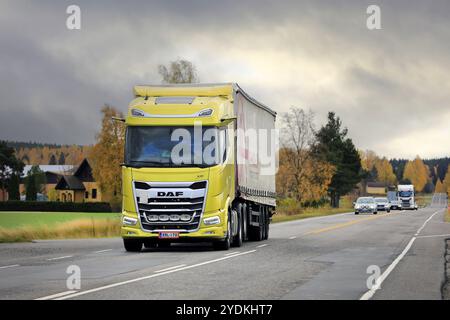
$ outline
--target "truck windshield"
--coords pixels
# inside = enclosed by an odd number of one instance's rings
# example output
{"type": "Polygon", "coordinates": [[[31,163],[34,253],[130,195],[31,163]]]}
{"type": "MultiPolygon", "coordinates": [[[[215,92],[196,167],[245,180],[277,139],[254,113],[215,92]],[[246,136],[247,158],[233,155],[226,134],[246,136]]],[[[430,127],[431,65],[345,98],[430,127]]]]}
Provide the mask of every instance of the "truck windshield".
{"type": "Polygon", "coordinates": [[[160,126],[130,126],[127,128],[125,148],[125,163],[127,166],[142,167],[206,167],[219,164],[225,158],[226,142],[226,138],[225,129],[208,126],[199,127],[194,129],[194,126],[184,127],[160,126]]]}
{"type": "Polygon", "coordinates": [[[400,191],[399,194],[400,197],[410,197],[412,196],[412,192],[410,191],[400,191]]]}

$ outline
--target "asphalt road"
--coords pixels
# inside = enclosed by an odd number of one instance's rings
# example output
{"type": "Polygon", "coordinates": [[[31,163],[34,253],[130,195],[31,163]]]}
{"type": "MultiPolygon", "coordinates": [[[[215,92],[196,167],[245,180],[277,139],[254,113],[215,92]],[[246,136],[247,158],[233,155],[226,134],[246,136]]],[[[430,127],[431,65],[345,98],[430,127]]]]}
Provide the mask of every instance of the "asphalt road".
{"type": "Polygon", "coordinates": [[[246,242],[243,247],[225,251],[213,251],[209,244],[177,245],[167,249],[154,249],[136,253],[128,253],[123,250],[121,239],[108,239],[45,241],[0,245],[0,299],[243,299],[441,299],[441,287],[444,281],[445,267],[445,239],[450,238],[450,223],[443,222],[443,201],[438,199],[432,206],[414,211],[393,211],[389,214],[365,215],[343,214],[276,224],[271,225],[270,239],[262,242],[246,242]],[[81,273],[81,289],[67,289],[67,268],[72,265],[79,266],[81,273]],[[373,288],[373,284],[380,284],[380,289],[373,288]]]}

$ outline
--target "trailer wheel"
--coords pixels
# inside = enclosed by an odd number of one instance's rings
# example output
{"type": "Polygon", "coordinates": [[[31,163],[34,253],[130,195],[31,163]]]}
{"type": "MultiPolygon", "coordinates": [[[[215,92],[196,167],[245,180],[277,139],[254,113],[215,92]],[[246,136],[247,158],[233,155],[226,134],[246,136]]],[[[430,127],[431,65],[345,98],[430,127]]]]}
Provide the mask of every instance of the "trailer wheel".
{"type": "Polygon", "coordinates": [[[266,207],[265,210],[265,222],[264,220],[265,225],[264,240],[267,240],[269,238],[269,234],[270,218],[270,213],[268,207],[266,207]]]}
{"type": "Polygon", "coordinates": [[[237,234],[233,237],[232,246],[235,247],[240,247],[242,246],[243,238],[243,223],[242,204],[240,203],[238,203],[237,208],[238,219],[237,220],[238,228],[237,234]]]}
{"type": "Polygon", "coordinates": [[[143,242],[141,240],[133,239],[123,239],[124,246],[126,251],[131,252],[140,252],[142,249],[143,242]]]}
{"type": "Polygon", "coordinates": [[[225,239],[220,241],[213,242],[213,248],[216,250],[229,250],[231,243],[231,218],[229,214],[228,218],[227,229],[227,235],[225,239]]]}
{"type": "Polygon", "coordinates": [[[257,226],[251,226],[250,229],[250,240],[255,241],[259,241],[263,240],[264,234],[264,223],[263,206],[259,206],[259,225],[257,226]]]}
{"type": "Polygon", "coordinates": [[[243,232],[242,237],[243,241],[248,240],[248,224],[249,226],[248,217],[247,204],[245,203],[243,203],[241,209],[242,207],[242,222],[243,232]]]}

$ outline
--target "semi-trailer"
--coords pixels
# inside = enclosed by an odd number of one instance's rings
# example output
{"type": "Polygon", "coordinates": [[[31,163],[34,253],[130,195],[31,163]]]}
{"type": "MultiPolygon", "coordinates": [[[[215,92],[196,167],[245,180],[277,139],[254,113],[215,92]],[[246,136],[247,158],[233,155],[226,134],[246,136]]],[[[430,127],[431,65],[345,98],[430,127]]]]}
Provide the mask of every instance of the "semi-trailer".
{"type": "Polygon", "coordinates": [[[219,84],[153,85],[141,85],[133,87],[135,98],[130,102],[125,122],[126,129],[124,162],[122,166],[122,182],[123,204],[121,233],[126,251],[140,251],[143,246],[150,248],[167,246],[177,242],[211,242],[216,249],[226,250],[233,246],[240,247],[244,240],[260,241],[268,238],[270,221],[276,206],[275,174],[277,167],[277,133],[275,129],[276,112],[251,97],[235,83],[219,84]]]}

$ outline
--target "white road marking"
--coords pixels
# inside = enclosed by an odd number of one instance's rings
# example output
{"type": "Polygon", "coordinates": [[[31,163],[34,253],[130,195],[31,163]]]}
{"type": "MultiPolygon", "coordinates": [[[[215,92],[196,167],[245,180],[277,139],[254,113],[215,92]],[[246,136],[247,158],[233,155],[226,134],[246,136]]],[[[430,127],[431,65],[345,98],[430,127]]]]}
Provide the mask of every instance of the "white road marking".
{"type": "Polygon", "coordinates": [[[103,250],[96,251],[93,253],[101,253],[105,252],[112,251],[112,249],[107,249],[103,250]]]}
{"type": "Polygon", "coordinates": [[[417,237],[418,239],[423,238],[427,238],[442,237],[450,237],[450,234],[441,234],[437,235],[431,235],[419,236],[417,237]]]}
{"type": "Polygon", "coordinates": [[[438,213],[442,210],[439,210],[437,211],[430,216],[419,229],[416,233],[415,236],[418,236],[424,228],[429,221],[438,213]]]}
{"type": "Polygon", "coordinates": [[[377,282],[378,286],[369,290],[361,296],[360,300],[368,300],[372,298],[375,293],[381,286],[384,281],[395,268],[397,265],[404,257],[408,252],[412,246],[417,237],[426,225],[435,215],[442,210],[438,210],[429,217],[418,230],[401,253],[389,266],[381,275],[377,282]]]}
{"type": "Polygon", "coordinates": [[[15,264],[14,265],[0,266],[0,269],[3,269],[17,267],[21,265],[15,264]]]}
{"type": "Polygon", "coordinates": [[[258,246],[257,247],[257,248],[261,248],[269,245],[267,244],[262,244],[258,246]]]}
{"type": "Polygon", "coordinates": [[[70,256],[66,256],[58,257],[47,259],[45,260],[50,261],[59,260],[73,257],[72,255],[70,256]]]}
{"type": "Polygon", "coordinates": [[[288,239],[292,240],[298,238],[296,236],[292,236],[288,238],[288,239]]]}
{"type": "Polygon", "coordinates": [[[166,271],[174,269],[179,268],[186,266],[186,264],[184,264],[180,265],[174,266],[159,270],[153,272],[157,273],[166,271]]]}
{"type": "Polygon", "coordinates": [[[238,251],[234,251],[236,252],[232,252],[224,254],[224,256],[228,256],[237,254],[241,253],[238,251]]]}
{"type": "Polygon", "coordinates": [[[153,278],[169,274],[198,267],[209,264],[214,263],[244,255],[256,252],[256,250],[251,250],[243,252],[233,255],[219,258],[191,265],[154,274],[125,281],[119,282],[104,286],[91,289],[90,290],[82,291],[60,297],[54,300],[63,300],[72,298],[104,290],[124,285],[153,278]]]}
{"type": "Polygon", "coordinates": [[[70,291],[67,291],[55,294],[40,298],[34,300],[48,300],[57,298],[70,294],[77,292],[78,291],[72,290],[68,290],[70,291]]]}

